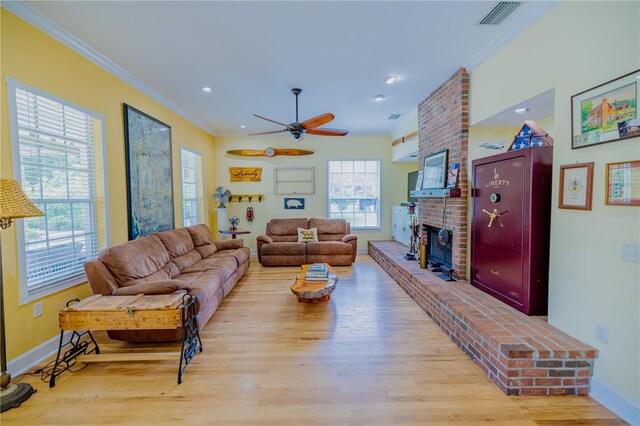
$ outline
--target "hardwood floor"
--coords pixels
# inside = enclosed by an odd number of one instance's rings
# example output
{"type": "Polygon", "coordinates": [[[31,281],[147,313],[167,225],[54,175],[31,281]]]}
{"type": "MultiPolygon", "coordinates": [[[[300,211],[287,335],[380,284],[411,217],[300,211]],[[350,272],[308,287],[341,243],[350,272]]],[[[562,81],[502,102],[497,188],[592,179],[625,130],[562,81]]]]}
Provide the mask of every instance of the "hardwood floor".
{"type": "MultiPolygon", "coordinates": [[[[298,268],[262,268],[254,259],[250,269],[223,303],[202,332],[204,350],[186,371],[183,384],[176,385],[176,362],[92,364],[77,373],[64,373],[53,390],[36,378],[27,378],[39,390],[22,407],[2,413],[2,425],[75,424],[112,424],[311,425],[334,425],[477,424],[490,422],[507,425],[564,424],[625,424],[589,397],[507,397],[466,357],[369,256],[360,256],[354,267],[336,268],[340,281],[329,303],[299,304],[289,288],[298,268]]],[[[124,345],[104,342],[103,351],[124,345]]]]}

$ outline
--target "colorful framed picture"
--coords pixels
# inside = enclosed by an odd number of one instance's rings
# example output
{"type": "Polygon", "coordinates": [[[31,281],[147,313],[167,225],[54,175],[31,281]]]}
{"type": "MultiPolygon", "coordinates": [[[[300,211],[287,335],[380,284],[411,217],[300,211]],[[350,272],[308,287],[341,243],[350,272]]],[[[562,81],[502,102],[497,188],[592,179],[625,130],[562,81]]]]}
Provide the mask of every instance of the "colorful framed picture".
{"type": "Polygon", "coordinates": [[[608,205],[640,206],[640,160],[636,161],[613,163],[606,164],[606,186],[605,203],[608,205]]]}
{"type": "Polygon", "coordinates": [[[129,105],[124,104],[124,121],[127,183],[128,235],[130,240],[154,233],[174,228],[174,213],[172,167],[171,127],[129,105]]]}
{"type": "Polygon", "coordinates": [[[562,209],[587,210],[592,210],[593,175],[594,167],[594,162],[584,163],[565,165],[560,166],[560,179],[559,202],[558,207],[562,209]]]}
{"type": "Polygon", "coordinates": [[[457,184],[458,176],[460,168],[460,163],[458,162],[453,162],[449,167],[448,175],[447,180],[447,188],[455,188],[457,184]]]}
{"type": "Polygon", "coordinates": [[[431,189],[444,188],[446,184],[447,175],[448,153],[448,149],[439,151],[425,157],[423,169],[423,178],[422,189],[431,189]]]}
{"type": "Polygon", "coordinates": [[[571,97],[572,137],[572,149],[576,149],[640,136],[638,108],[638,100],[640,96],[640,69],[577,94],[571,97]]]}

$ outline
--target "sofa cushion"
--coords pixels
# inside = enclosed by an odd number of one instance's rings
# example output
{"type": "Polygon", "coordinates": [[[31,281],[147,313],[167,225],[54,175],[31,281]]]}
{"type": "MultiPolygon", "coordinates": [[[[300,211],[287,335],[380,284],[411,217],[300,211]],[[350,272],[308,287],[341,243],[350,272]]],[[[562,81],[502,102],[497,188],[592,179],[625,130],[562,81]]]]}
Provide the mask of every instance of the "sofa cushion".
{"type": "Polygon", "coordinates": [[[106,266],[120,286],[126,285],[131,281],[152,276],[155,280],[172,278],[172,265],[168,265],[170,259],[169,254],[159,238],[155,235],[150,235],[139,239],[105,249],[100,252],[98,257],[106,266]]]}
{"type": "Polygon", "coordinates": [[[118,288],[113,291],[113,295],[119,296],[124,295],[135,295],[140,294],[151,295],[166,294],[178,291],[186,291],[188,285],[184,282],[179,280],[158,280],[160,281],[155,281],[138,284],[138,285],[122,287],[118,288]]]}
{"type": "MultiPolygon", "coordinates": [[[[177,279],[181,279],[180,277],[184,274],[188,274],[202,272],[210,270],[217,271],[221,274],[224,281],[228,278],[236,271],[238,266],[235,259],[232,257],[228,257],[216,258],[214,254],[214,257],[210,257],[199,261],[182,271],[181,274],[175,277],[177,279]]],[[[190,283],[193,281],[186,281],[190,283]]]]}
{"type": "Polygon", "coordinates": [[[249,260],[250,254],[250,249],[246,247],[244,247],[234,250],[225,250],[219,251],[212,256],[214,258],[226,257],[230,258],[234,258],[238,267],[244,263],[249,260]]]}
{"type": "Polygon", "coordinates": [[[316,227],[318,230],[318,237],[320,241],[339,241],[344,235],[348,233],[348,225],[345,219],[329,219],[313,218],[309,220],[309,227],[316,227]]]}
{"type": "Polygon", "coordinates": [[[214,254],[218,250],[215,244],[209,227],[205,224],[200,224],[186,228],[185,228],[190,235],[192,239],[195,248],[200,254],[202,258],[206,258],[214,254]]]}
{"type": "Polygon", "coordinates": [[[165,231],[156,234],[166,248],[173,263],[177,266],[178,270],[182,270],[198,261],[202,259],[201,255],[194,247],[193,241],[189,233],[185,228],[165,231]]]}
{"type": "Polygon", "coordinates": [[[299,228],[297,229],[298,237],[298,242],[306,243],[311,242],[317,242],[318,240],[317,228],[313,228],[307,229],[299,228]]]}
{"type": "Polygon", "coordinates": [[[306,249],[307,243],[289,242],[273,242],[275,243],[267,244],[263,245],[261,249],[261,255],[264,256],[299,255],[306,255],[306,249]]]}
{"type": "Polygon", "coordinates": [[[200,272],[194,272],[178,275],[179,279],[188,281],[189,293],[195,298],[196,304],[196,310],[198,311],[209,302],[211,298],[215,297],[216,292],[222,287],[227,278],[223,276],[223,272],[219,269],[211,269],[200,272]]]}
{"type": "Polygon", "coordinates": [[[267,224],[266,230],[266,234],[272,236],[295,236],[295,241],[297,241],[297,228],[309,228],[309,220],[305,218],[293,218],[291,219],[271,219],[267,224]]]}
{"type": "Polygon", "coordinates": [[[307,255],[351,255],[353,252],[353,248],[351,244],[341,242],[331,241],[326,241],[322,242],[311,242],[307,244],[307,255]]]}

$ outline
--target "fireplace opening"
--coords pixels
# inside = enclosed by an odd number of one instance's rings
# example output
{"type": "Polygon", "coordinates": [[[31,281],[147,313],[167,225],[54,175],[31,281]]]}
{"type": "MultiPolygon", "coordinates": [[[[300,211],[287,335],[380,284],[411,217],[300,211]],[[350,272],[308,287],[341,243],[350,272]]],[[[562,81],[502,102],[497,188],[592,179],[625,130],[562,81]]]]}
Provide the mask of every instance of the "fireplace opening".
{"type": "Polygon", "coordinates": [[[423,230],[426,226],[427,240],[427,252],[428,268],[434,272],[440,272],[438,277],[446,281],[453,281],[452,254],[452,247],[453,233],[452,231],[428,225],[423,225],[423,230]]]}

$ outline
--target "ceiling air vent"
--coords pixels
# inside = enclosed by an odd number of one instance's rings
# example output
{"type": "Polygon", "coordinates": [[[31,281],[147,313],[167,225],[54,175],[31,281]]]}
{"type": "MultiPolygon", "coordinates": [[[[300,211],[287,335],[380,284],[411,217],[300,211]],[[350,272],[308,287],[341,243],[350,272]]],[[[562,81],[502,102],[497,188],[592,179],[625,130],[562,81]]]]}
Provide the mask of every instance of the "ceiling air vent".
{"type": "Polygon", "coordinates": [[[512,13],[521,3],[519,2],[499,2],[479,23],[479,25],[498,25],[512,13]]]}
{"type": "Polygon", "coordinates": [[[400,119],[398,118],[402,115],[400,114],[392,114],[387,118],[390,120],[395,120],[400,119]]]}

